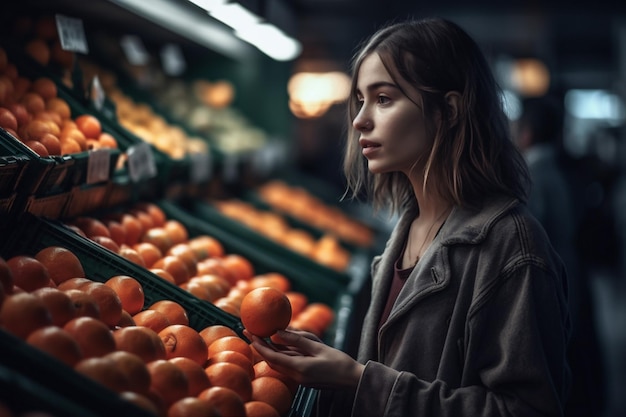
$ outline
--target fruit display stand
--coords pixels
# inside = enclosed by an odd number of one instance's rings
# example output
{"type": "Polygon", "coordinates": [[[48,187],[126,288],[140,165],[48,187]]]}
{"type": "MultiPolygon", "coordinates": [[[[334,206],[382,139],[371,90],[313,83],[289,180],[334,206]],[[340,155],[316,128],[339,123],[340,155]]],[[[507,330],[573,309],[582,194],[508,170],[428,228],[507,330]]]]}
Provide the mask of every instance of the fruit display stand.
{"type": "Polygon", "coordinates": [[[114,415],[144,417],[154,417],[152,414],[125,400],[116,393],[107,389],[87,377],[80,374],[67,365],[16,337],[0,329],[0,349],[2,356],[0,363],[0,402],[19,412],[45,412],[57,416],[108,417],[114,415]]]}

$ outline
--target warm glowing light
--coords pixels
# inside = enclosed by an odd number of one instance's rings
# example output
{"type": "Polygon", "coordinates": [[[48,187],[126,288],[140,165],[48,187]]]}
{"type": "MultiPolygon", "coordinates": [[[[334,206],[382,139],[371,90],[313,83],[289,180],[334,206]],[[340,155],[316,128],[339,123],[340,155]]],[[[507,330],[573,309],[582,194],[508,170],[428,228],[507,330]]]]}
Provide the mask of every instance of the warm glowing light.
{"type": "Polygon", "coordinates": [[[514,63],[511,76],[511,80],[514,87],[524,96],[542,96],[547,92],[550,84],[550,75],[546,66],[540,61],[536,59],[519,59],[514,63]]]}
{"type": "Polygon", "coordinates": [[[337,72],[317,73],[301,72],[293,75],[288,83],[288,91],[290,98],[290,108],[293,114],[301,118],[310,118],[319,117],[325,113],[333,104],[341,102],[347,99],[350,89],[350,79],[347,74],[336,71],[337,72]]]}

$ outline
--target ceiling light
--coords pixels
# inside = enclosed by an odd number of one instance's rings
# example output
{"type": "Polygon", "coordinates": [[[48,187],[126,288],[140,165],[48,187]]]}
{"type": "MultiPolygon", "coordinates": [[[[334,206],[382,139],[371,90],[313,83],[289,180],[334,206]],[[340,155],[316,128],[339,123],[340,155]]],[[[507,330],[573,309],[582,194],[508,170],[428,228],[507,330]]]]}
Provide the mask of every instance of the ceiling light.
{"type": "Polygon", "coordinates": [[[268,23],[259,23],[242,27],[234,32],[236,36],[258,48],[262,52],[274,59],[280,61],[286,61],[295,59],[301,53],[302,47],[298,41],[286,35],[279,29],[273,25],[268,23]]]}

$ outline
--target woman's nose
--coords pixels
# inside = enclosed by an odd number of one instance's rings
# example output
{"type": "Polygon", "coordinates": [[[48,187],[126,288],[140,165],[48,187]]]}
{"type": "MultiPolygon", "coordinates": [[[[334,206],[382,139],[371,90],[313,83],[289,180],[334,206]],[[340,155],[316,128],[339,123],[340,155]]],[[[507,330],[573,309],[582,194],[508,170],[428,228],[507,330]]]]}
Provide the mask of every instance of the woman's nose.
{"type": "Polygon", "coordinates": [[[359,112],[352,122],[354,128],[358,131],[365,131],[371,129],[372,125],[370,118],[366,116],[363,112],[359,112]]]}

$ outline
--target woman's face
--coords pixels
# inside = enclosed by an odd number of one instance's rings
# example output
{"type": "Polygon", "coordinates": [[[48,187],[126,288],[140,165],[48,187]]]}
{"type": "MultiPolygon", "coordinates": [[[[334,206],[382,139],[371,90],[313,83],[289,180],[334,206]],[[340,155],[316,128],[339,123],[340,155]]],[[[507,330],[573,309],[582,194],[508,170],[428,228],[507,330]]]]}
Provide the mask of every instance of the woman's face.
{"type": "MultiPolygon", "coordinates": [[[[400,171],[408,175],[418,160],[425,161],[433,140],[427,133],[427,129],[422,110],[416,103],[420,103],[419,95],[416,90],[407,84],[402,84],[401,88],[411,96],[412,100],[404,94],[385,68],[379,55],[374,53],[364,58],[357,75],[356,94],[361,106],[353,122],[354,129],[360,132],[359,141],[363,155],[368,161],[368,169],[374,173],[384,173],[400,171]]],[[[419,165],[412,175],[422,171],[419,165]]]]}

